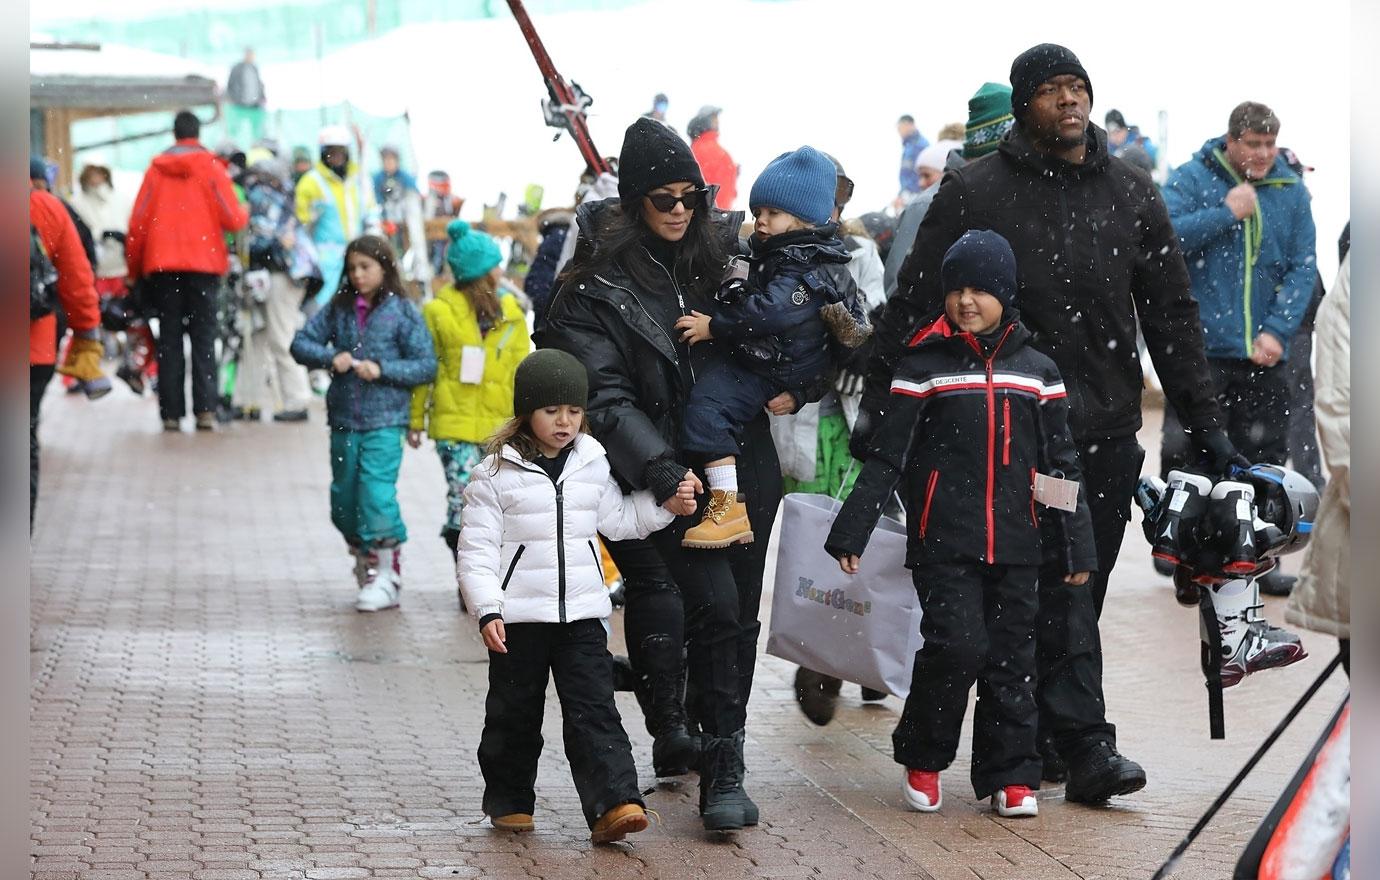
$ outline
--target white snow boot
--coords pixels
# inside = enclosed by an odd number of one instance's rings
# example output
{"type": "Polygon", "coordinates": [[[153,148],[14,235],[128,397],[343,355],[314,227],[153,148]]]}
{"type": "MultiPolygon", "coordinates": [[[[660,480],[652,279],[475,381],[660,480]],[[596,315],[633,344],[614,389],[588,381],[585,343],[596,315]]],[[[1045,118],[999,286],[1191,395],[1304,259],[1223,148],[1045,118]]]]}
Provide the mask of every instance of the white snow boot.
{"type": "Polygon", "coordinates": [[[399,592],[401,588],[400,565],[400,547],[380,547],[372,553],[366,579],[358,595],[355,607],[360,612],[371,612],[397,607],[399,603],[399,592]]]}

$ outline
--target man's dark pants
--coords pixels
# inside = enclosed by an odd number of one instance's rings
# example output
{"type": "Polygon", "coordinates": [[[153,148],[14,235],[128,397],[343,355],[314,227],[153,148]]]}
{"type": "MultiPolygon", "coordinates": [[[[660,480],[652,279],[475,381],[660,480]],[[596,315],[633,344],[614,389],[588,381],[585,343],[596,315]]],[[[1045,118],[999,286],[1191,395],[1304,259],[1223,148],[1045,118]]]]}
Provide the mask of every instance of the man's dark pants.
{"type": "MultiPolygon", "coordinates": [[[[1112,570],[1115,565],[1130,516],[1132,498],[1145,453],[1133,437],[1080,441],[1078,451],[1083,474],[1083,486],[1090,508],[1099,569],[1086,585],[1076,587],[1063,582],[1067,573],[1062,564],[1048,563],[1041,567],[1039,581],[1039,622],[1037,628],[1038,703],[1042,738],[1052,738],[1060,755],[1072,763],[1099,740],[1115,747],[1115,726],[1107,722],[1102,684],[1102,653],[1098,623],[1112,570]]],[[[1046,536],[1046,546],[1056,546],[1056,539],[1046,536]]]]}
{"type": "Polygon", "coordinates": [[[30,368],[31,388],[30,433],[31,449],[31,518],[30,527],[32,532],[33,519],[38,491],[40,468],[40,450],[38,434],[40,409],[43,395],[55,372],[55,365],[51,364],[41,365],[31,364],[30,368]]]}
{"type": "Polygon", "coordinates": [[[630,744],[614,701],[611,658],[606,647],[607,635],[599,619],[587,619],[566,623],[514,623],[505,625],[507,654],[489,652],[489,679],[485,723],[477,756],[485,783],[482,807],[487,816],[534,812],[536,771],[543,744],[541,730],[549,674],[554,676],[563,722],[564,748],[586,821],[592,827],[603,814],[622,803],[642,803],[630,744]]]}
{"type": "Polygon", "coordinates": [[[163,419],[178,419],[186,415],[184,383],[186,370],[183,342],[184,333],[191,338],[192,410],[196,414],[216,412],[217,407],[217,369],[215,347],[217,332],[217,297],[221,277],[212,274],[189,272],[152,273],[144,279],[145,290],[159,318],[157,349],[159,372],[158,390],[160,414],[163,419]]]}
{"type": "Polygon", "coordinates": [[[976,680],[979,695],[974,714],[971,777],[976,797],[984,799],[1008,784],[1039,788],[1042,767],[1036,743],[1037,715],[1034,693],[1036,650],[1032,636],[1037,616],[1036,567],[953,563],[920,565],[911,572],[923,612],[920,629],[925,642],[915,656],[911,685],[902,716],[893,734],[894,760],[908,768],[938,771],[948,768],[956,756],[969,694],[976,680]]]}
{"type": "MultiPolygon", "coordinates": [[[[1246,360],[1208,359],[1212,387],[1227,423],[1227,433],[1235,448],[1252,463],[1284,464],[1289,456],[1288,435],[1290,400],[1289,377],[1285,364],[1272,367],[1260,366],[1246,360]]],[[[1160,466],[1163,477],[1172,469],[1192,469],[1197,459],[1196,452],[1173,406],[1166,405],[1160,466]]]]}

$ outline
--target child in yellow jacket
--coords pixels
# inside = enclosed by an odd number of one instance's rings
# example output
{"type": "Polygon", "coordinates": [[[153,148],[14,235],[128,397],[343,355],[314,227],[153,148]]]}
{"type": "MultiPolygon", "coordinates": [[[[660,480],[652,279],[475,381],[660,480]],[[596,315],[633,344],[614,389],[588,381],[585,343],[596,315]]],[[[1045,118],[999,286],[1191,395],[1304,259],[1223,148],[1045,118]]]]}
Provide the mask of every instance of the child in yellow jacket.
{"type": "Polygon", "coordinates": [[[460,529],[463,493],[472,471],[484,456],[483,444],[500,426],[511,420],[515,370],[531,348],[526,315],[514,294],[499,291],[501,253],[494,239],[459,219],[449,225],[446,258],[455,280],[441,289],[423,308],[423,317],[432,337],[438,363],[435,382],[414,389],[408,440],[414,449],[421,446],[423,431],[433,439],[447,479],[447,516],[441,535],[455,555],[460,529]]]}

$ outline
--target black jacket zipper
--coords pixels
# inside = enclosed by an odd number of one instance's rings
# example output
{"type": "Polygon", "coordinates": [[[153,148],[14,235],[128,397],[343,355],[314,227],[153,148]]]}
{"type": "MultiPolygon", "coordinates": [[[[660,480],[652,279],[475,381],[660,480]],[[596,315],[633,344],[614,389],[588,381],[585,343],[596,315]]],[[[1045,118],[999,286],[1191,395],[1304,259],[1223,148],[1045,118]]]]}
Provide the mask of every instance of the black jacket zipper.
{"type": "Polygon", "coordinates": [[[674,341],[664,328],[652,317],[634,291],[627,287],[616,284],[601,276],[596,275],[595,278],[609,287],[624,291],[631,297],[647,318],[650,323],[657,328],[666,339],[672,353],[671,362],[679,367],[678,350],[674,341]]]}
{"type": "Polygon", "coordinates": [[[563,529],[563,487],[561,483],[555,481],[555,487],[557,526],[558,585],[558,598],[559,620],[563,624],[567,622],[566,603],[566,568],[563,529]]]}
{"type": "MultiPolygon", "coordinates": [[[[672,271],[668,269],[653,256],[650,251],[647,251],[649,258],[661,268],[668,276],[676,295],[682,316],[688,315],[689,311],[682,293],[672,271]]],[[[692,384],[696,381],[695,373],[689,343],[686,347],[687,364],[689,368],[692,384]]]]}
{"type": "Polygon", "coordinates": [[[517,551],[511,561],[508,569],[501,585],[501,591],[505,591],[514,573],[516,567],[525,549],[525,544],[519,544],[517,551]]]}

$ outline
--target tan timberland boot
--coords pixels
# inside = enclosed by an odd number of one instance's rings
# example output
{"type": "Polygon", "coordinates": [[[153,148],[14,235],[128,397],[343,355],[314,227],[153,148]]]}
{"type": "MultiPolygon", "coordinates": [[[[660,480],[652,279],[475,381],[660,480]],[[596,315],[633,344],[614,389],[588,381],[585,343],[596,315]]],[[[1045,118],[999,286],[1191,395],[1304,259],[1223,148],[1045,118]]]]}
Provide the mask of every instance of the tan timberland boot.
{"type": "Polygon", "coordinates": [[[714,488],[700,523],[687,530],[682,541],[682,547],[700,549],[713,549],[724,548],[736,543],[751,543],[754,538],[743,495],[714,488]]]}

